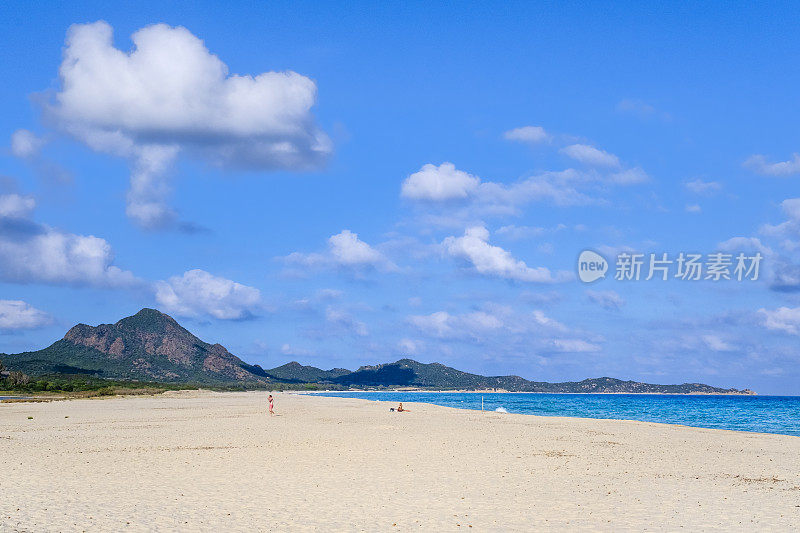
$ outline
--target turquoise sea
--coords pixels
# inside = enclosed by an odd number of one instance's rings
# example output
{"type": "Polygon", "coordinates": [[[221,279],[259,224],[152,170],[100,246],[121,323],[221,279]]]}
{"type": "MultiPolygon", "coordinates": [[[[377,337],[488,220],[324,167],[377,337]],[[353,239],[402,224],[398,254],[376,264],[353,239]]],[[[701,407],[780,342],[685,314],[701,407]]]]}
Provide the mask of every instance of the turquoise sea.
{"type": "Polygon", "coordinates": [[[604,394],[478,393],[382,392],[326,392],[316,394],[335,397],[345,397],[394,402],[421,402],[451,407],[481,410],[481,397],[486,410],[493,411],[503,409],[510,413],[530,414],[534,415],[636,420],[721,429],[782,434],[800,436],[800,396],[739,396],[604,394]]]}

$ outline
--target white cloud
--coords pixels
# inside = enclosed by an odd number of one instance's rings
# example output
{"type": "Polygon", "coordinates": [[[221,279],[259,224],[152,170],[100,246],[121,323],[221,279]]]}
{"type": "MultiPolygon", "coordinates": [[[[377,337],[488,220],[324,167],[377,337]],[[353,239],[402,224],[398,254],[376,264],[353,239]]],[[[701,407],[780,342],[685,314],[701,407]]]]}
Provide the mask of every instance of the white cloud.
{"type": "Polygon", "coordinates": [[[497,330],[503,327],[503,322],[497,317],[485,312],[480,311],[459,315],[455,315],[442,311],[426,315],[413,315],[408,317],[408,322],[424,333],[433,337],[444,338],[462,338],[475,337],[490,331],[497,330]]]}
{"type": "Polygon", "coordinates": [[[17,219],[29,217],[36,205],[34,198],[13,193],[9,194],[0,195],[0,219],[5,218],[17,219]]]}
{"type": "Polygon", "coordinates": [[[686,182],[684,185],[686,189],[692,193],[699,195],[712,195],[722,190],[722,184],[715,181],[709,181],[707,182],[700,179],[686,182]]]}
{"type": "Polygon", "coordinates": [[[547,234],[554,234],[566,229],[566,225],[560,223],[549,228],[534,226],[524,226],[508,225],[500,227],[495,233],[508,240],[513,241],[537,238],[547,234]]]}
{"type": "Polygon", "coordinates": [[[587,298],[592,302],[599,305],[605,309],[610,310],[617,310],[622,307],[625,303],[624,299],[616,292],[612,290],[604,291],[587,290],[586,293],[587,298]]]}
{"type": "Polygon", "coordinates": [[[373,268],[384,271],[395,271],[399,268],[379,251],[357,237],[359,235],[348,230],[344,230],[338,234],[331,236],[328,240],[328,250],[324,253],[312,253],[306,254],[295,252],[284,258],[287,263],[310,267],[326,267],[331,266],[358,269],[373,268]]]}
{"type": "Polygon", "coordinates": [[[543,311],[539,310],[534,310],[531,314],[532,319],[535,323],[557,331],[566,332],[568,328],[562,323],[547,316],[543,311]]]}
{"type": "Polygon", "coordinates": [[[424,346],[422,342],[420,341],[407,338],[403,338],[398,342],[397,347],[398,351],[406,355],[415,355],[419,353],[424,346]]]}
{"type": "Polygon", "coordinates": [[[147,145],[137,149],[137,155],[132,166],[129,189],[126,196],[127,200],[126,214],[144,228],[152,229],[168,227],[176,220],[177,214],[166,205],[165,201],[171,189],[163,177],[179,151],[176,145],[165,146],[159,145],[147,145]]]}
{"type": "Polygon", "coordinates": [[[602,202],[578,190],[577,188],[600,180],[599,176],[585,174],[573,169],[569,169],[558,172],[544,172],[509,185],[496,182],[483,182],[475,194],[476,199],[485,211],[506,214],[512,213],[521,205],[536,201],[548,201],[559,207],[594,204],[602,202]]]}
{"type": "Polygon", "coordinates": [[[24,160],[33,167],[34,171],[40,176],[52,182],[61,183],[68,183],[72,178],[70,173],[59,165],[43,157],[41,153],[42,149],[47,143],[46,139],[38,136],[26,129],[19,129],[14,132],[11,137],[11,152],[14,156],[24,160]]]}
{"type": "Polygon", "coordinates": [[[723,352],[732,351],[736,350],[732,346],[717,335],[712,334],[709,334],[701,336],[702,342],[711,350],[717,352],[723,352]]]}
{"type": "Polygon", "coordinates": [[[334,235],[329,238],[330,252],[336,262],[345,265],[378,265],[386,261],[382,254],[363,241],[359,239],[357,234],[348,230],[344,230],[338,234],[334,235]]]}
{"type": "Polygon", "coordinates": [[[749,157],[742,165],[758,174],[776,176],[787,176],[795,174],[800,174],[800,154],[795,153],[790,160],[781,162],[769,163],[766,156],[758,154],[749,157]]]}
{"type": "Polygon", "coordinates": [[[685,211],[689,213],[701,213],[702,209],[700,205],[696,204],[687,204],[685,207],[685,211]]]}
{"type": "Polygon", "coordinates": [[[769,257],[773,255],[773,250],[762,243],[760,239],[752,237],[740,237],[731,238],[718,244],[716,250],[723,252],[761,252],[764,257],[769,257]]]}
{"type": "Polygon", "coordinates": [[[327,136],[315,126],[311,110],[316,98],[316,85],[311,79],[291,71],[263,73],[255,76],[230,74],[226,65],[207,50],[203,42],[184,28],[158,24],[145,27],[132,34],[134,47],[129,53],[113,47],[112,27],[104,22],[73,25],[68,32],[63,60],[59,71],[61,87],[46,110],[60,127],[95,150],[127,158],[132,164],[131,188],[128,194],[128,215],[145,228],[158,228],[174,222],[175,214],[165,203],[169,189],[164,175],[179,152],[185,152],[220,165],[260,169],[304,169],[318,166],[332,150],[327,136]]]}
{"type": "Polygon", "coordinates": [[[366,324],[356,319],[346,311],[329,306],[326,310],[325,316],[327,323],[337,326],[354,335],[363,337],[368,335],[368,329],[366,324]]]}
{"type": "Polygon", "coordinates": [[[417,200],[442,201],[467,198],[479,185],[480,179],[455,168],[454,164],[446,162],[438,166],[431,164],[426,164],[418,172],[411,174],[401,185],[401,195],[406,198],[417,200]]]}
{"type": "Polygon", "coordinates": [[[155,282],[156,301],[166,312],[189,317],[207,315],[219,319],[241,319],[250,316],[258,309],[261,299],[260,291],[255,288],[240,284],[226,278],[218,277],[199,269],[186,271],[182,276],[174,276],[165,281],[155,282]]]}
{"type": "Polygon", "coordinates": [[[294,347],[287,343],[283,343],[280,350],[282,354],[291,356],[296,357],[305,357],[317,355],[313,351],[301,348],[294,347]]]}
{"type": "Polygon", "coordinates": [[[606,167],[619,167],[620,163],[619,158],[615,155],[604,151],[589,145],[581,144],[573,144],[563,148],[559,151],[571,158],[589,166],[606,167]]]}
{"type": "Polygon", "coordinates": [[[634,185],[647,182],[650,178],[644,170],[639,167],[632,167],[634,168],[625,169],[621,171],[609,174],[606,179],[607,182],[618,185],[634,185]]]}
{"type": "Polygon", "coordinates": [[[500,235],[509,240],[517,240],[530,239],[544,235],[547,231],[545,228],[532,226],[515,226],[514,224],[500,227],[496,232],[497,235],[500,235]]]}
{"type": "MultiPolygon", "coordinates": [[[[785,199],[781,204],[781,207],[788,220],[782,223],[775,225],[764,224],[760,229],[761,233],[767,236],[778,237],[786,237],[793,238],[800,235],[800,198],[785,199]]],[[[787,241],[784,245],[790,248],[797,246],[791,241],[787,241]]]]}
{"type": "Polygon", "coordinates": [[[13,330],[32,329],[45,326],[53,322],[50,315],[33,307],[29,304],[23,301],[17,300],[0,300],[0,330],[13,330]]]}
{"type": "Polygon", "coordinates": [[[462,313],[453,313],[441,311],[425,315],[409,315],[406,321],[421,334],[430,338],[448,342],[457,341],[486,344],[486,351],[513,353],[519,355],[548,354],[568,352],[595,352],[600,350],[599,339],[571,329],[539,310],[519,313],[510,307],[491,304],[487,304],[480,310],[462,313]]]}
{"type": "Polygon", "coordinates": [[[0,195],[0,279],[11,282],[102,286],[107,287],[132,285],[138,282],[131,272],[124,271],[113,265],[114,257],[110,244],[102,238],[68,233],[33,221],[28,218],[35,204],[32,198],[11,195],[0,195]]]}
{"type": "Polygon", "coordinates": [[[401,196],[418,202],[417,206],[427,209],[440,208],[444,212],[419,216],[415,221],[427,226],[456,227],[479,223],[484,216],[504,216],[520,214],[522,206],[534,202],[547,202],[560,207],[604,204],[608,202],[599,196],[607,191],[610,186],[633,186],[649,180],[649,176],[640,168],[608,168],[603,172],[593,168],[580,171],[570,168],[560,171],[545,171],[509,184],[482,180],[478,177],[457,169],[451,162],[438,165],[425,164],[420,171],[408,177],[402,184],[401,196]]]}
{"type": "Polygon", "coordinates": [[[543,128],[538,126],[526,126],[513,129],[505,132],[504,137],[506,140],[520,142],[530,144],[537,144],[542,142],[548,140],[549,136],[543,128]]]}
{"type": "Polygon", "coordinates": [[[41,148],[44,144],[44,140],[28,130],[24,129],[18,129],[11,135],[11,151],[14,156],[24,159],[33,158],[37,156],[41,148]]]}
{"type": "Polygon", "coordinates": [[[769,310],[762,308],[757,311],[762,317],[764,326],[768,329],[782,331],[795,335],[800,335],[800,307],[793,308],[785,307],[781,307],[774,310],[769,310]]]}
{"type": "Polygon", "coordinates": [[[552,341],[552,343],[554,350],[559,352],[574,353],[586,353],[597,352],[602,349],[599,345],[580,339],[556,339],[552,341]]]}
{"type": "Polygon", "coordinates": [[[515,259],[508,251],[488,243],[489,237],[489,231],[484,227],[475,226],[467,229],[463,237],[447,237],[442,244],[444,251],[452,257],[466,260],[474,267],[477,272],[484,275],[525,282],[550,283],[565,281],[570,278],[567,274],[562,272],[555,276],[545,267],[530,268],[523,261],[515,259]]]}

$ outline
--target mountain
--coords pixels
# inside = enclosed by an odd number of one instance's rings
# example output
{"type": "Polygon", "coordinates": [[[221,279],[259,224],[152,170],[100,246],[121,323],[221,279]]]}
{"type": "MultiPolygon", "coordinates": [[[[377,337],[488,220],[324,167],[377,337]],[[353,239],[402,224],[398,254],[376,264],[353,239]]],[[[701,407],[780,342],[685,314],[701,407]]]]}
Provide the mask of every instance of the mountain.
{"type": "Polygon", "coordinates": [[[408,359],[372,366],[363,366],[353,372],[340,368],[326,370],[293,362],[268,370],[244,362],[220,345],[205,343],[178,324],[172,317],[153,309],[143,309],[134,315],[112,324],[93,326],[78,324],[68,331],[64,338],[41,350],[12,355],[0,354],[0,362],[10,369],[34,376],[53,374],[81,374],[120,380],[209,384],[240,384],[256,386],[270,383],[315,384],[337,388],[387,388],[408,387],[424,389],[501,390],[520,392],[579,393],[663,393],[752,394],[750,390],[724,389],[702,384],[661,385],[627,381],[606,377],[573,382],[554,383],[530,381],[518,376],[483,376],[457,370],[439,363],[427,364],[408,359]]]}
{"type": "Polygon", "coordinates": [[[329,370],[324,370],[311,366],[306,366],[294,361],[272,369],[264,371],[270,376],[283,381],[289,382],[312,383],[332,382],[337,378],[352,373],[348,369],[336,368],[329,370]]]}
{"type": "Polygon", "coordinates": [[[690,383],[678,385],[661,385],[627,381],[605,377],[573,382],[554,383],[530,381],[518,376],[499,376],[489,377],[463,372],[439,363],[424,364],[410,359],[402,359],[397,362],[372,366],[363,366],[353,373],[343,375],[333,380],[334,383],[355,387],[408,387],[438,389],[461,389],[465,390],[492,389],[521,392],[576,393],[643,393],[688,394],[696,393],[717,394],[751,394],[750,390],[724,389],[697,383],[690,383]]]}
{"type": "Polygon", "coordinates": [[[209,344],[199,339],[177,323],[172,317],[153,309],[144,309],[113,324],[102,324],[95,327],[80,323],[68,331],[64,338],[41,350],[13,355],[0,355],[4,364],[11,369],[33,375],[54,374],[83,374],[115,379],[168,382],[224,383],[237,382],[267,382],[271,380],[260,367],[246,364],[219,344],[209,344]]]}
{"type": "Polygon", "coordinates": [[[396,362],[371,366],[362,366],[357,371],[338,377],[335,382],[343,385],[364,386],[380,386],[384,385],[421,387],[425,388],[458,389],[502,388],[505,383],[501,378],[490,378],[457,370],[438,363],[425,364],[409,359],[402,359],[396,362]]]}

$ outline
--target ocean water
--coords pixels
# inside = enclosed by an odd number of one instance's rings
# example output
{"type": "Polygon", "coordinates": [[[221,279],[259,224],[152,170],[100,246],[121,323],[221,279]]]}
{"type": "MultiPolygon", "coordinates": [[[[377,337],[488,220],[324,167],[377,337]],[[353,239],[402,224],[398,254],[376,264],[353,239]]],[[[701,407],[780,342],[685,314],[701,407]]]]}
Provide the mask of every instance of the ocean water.
{"type": "Polygon", "coordinates": [[[800,436],[800,396],[715,396],[709,395],[581,394],[495,393],[370,392],[324,392],[317,395],[337,397],[346,397],[395,402],[421,402],[451,407],[480,410],[482,396],[485,410],[545,416],[560,416],[634,420],[665,423],[707,428],[782,434],[800,436]]]}

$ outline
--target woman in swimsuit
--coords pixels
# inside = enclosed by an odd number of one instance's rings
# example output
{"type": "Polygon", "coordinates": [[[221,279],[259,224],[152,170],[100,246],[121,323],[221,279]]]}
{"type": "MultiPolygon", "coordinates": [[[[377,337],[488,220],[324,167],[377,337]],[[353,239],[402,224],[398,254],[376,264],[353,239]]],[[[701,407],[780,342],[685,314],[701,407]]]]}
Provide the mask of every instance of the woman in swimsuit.
{"type": "Polygon", "coordinates": [[[273,410],[273,396],[270,394],[268,398],[269,404],[269,413],[270,415],[274,415],[275,414],[273,410]]]}

